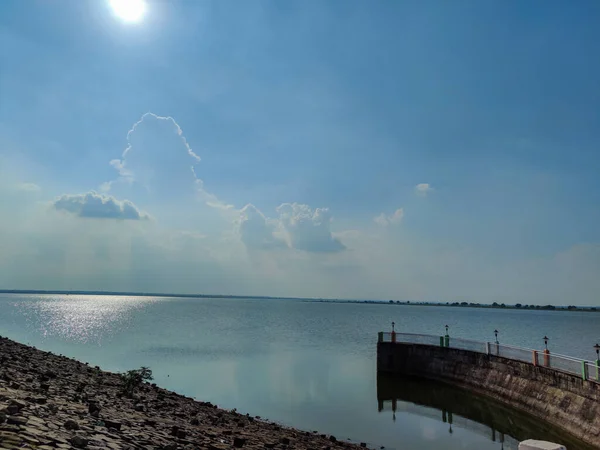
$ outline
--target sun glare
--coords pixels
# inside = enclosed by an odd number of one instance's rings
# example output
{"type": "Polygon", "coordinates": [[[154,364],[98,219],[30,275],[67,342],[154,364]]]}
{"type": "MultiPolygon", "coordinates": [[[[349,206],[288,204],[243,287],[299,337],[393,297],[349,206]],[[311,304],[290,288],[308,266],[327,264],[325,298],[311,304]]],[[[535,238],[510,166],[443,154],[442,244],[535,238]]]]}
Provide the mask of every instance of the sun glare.
{"type": "Polygon", "coordinates": [[[146,10],[146,5],[144,0],[109,0],[111,8],[113,9],[114,14],[124,21],[129,22],[137,22],[141,20],[146,10]]]}

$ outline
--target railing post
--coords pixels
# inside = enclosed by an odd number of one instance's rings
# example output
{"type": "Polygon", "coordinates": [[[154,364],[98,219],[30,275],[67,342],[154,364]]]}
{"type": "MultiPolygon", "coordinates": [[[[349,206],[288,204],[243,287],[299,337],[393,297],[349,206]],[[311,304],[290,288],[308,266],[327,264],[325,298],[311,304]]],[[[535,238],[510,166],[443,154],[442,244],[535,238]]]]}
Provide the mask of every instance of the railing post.
{"type": "Polygon", "coordinates": [[[378,341],[379,343],[383,342],[383,332],[378,332],[378,341]]]}
{"type": "Polygon", "coordinates": [[[489,355],[490,355],[490,343],[488,342],[486,342],[486,354],[489,355]]]}
{"type": "Polygon", "coordinates": [[[548,349],[545,349],[544,352],[544,365],[547,367],[551,366],[550,365],[550,353],[548,349]]]}
{"type": "Polygon", "coordinates": [[[600,381],[600,359],[597,359],[596,362],[596,377],[597,381],[600,381]]]}
{"type": "Polygon", "coordinates": [[[447,347],[448,348],[450,344],[450,339],[449,335],[446,334],[444,337],[445,341],[445,347],[447,347]]]}
{"type": "Polygon", "coordinates": [[[585,381],[589,380],[588,379],[587,368],[586,361],[581,361],[582,371],[582,379],[585,381]]]}
{"type": "Polygon", "coordinates": [[[444,337],[442,336],[440,336],[440,347],[444,347],[444,337]]]}
{"type": "Polygon", "coordinates": [[[538,352],[535,350],[533,350],[532,355],[532,362],[534,366],[537,366],[538,364],[538,352]]]}
{"type": "Polygon", "coordinates": [[[392,343],[396,343],[396,332],[394,331],[392,331],[391,336],[391,341],[392,343]]]}

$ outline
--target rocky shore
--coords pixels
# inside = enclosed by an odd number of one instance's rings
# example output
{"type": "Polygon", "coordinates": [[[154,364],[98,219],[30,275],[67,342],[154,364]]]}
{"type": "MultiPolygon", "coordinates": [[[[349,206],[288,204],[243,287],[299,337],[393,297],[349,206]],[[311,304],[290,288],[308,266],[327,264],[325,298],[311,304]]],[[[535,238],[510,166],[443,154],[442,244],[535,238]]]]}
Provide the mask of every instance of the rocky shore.
{"type": "Polygon", "coordinates": [[[124,382],[119,374],[109,373],[74,360],[30,347],[0,337],[0,449],[30,448],[43,450],[66,449],[155,449],[159,450],[196,449],[222,450],[235,448],[256,449],[350,449],[365,447],[338,441],[335,437],[292,429],[254,417],[220,409],[210,403],[198,402],[148,383],[141,383],[130,396],[124,390],[124,382]]]}

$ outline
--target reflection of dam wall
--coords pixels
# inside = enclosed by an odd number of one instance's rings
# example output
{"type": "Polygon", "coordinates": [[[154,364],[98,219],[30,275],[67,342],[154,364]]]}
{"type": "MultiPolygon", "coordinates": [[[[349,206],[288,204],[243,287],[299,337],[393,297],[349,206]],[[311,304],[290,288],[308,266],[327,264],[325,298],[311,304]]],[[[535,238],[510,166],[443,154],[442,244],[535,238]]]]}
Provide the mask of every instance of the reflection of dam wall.
{"type": "MultiPolygon", "coordinates": [[[[470,351],[426,345],[379,342],[378,347],[378,369],[380,373],[400,374],[447,382],[487,396],[524,411],[554,427],[560,427],[589,444],[600,446],[600,384],[587,381],[568,374],[522,362],[470,351]]],[[[459,393],[442,393],[438,391],[419,398],[434,407],[434,403],[445,404],[453,401],[457,408],[463,400],[458,401],[459,393]]],[[[498,430],[502,425],[501,418],[483,406],[477,411],[470,411],[469,415],[479,414],[482,421],[494,419],[498,430]]],[[[414,386],[411,393],[409,389],[399,392],[406,397],[417,394],[414,386]]]]}
{"type": "Polygon", "coordinates": [[[377,380],[377,394],[379,410],[406,411],[426,417],[437,419],[478,433],[498,442],[509,442],[514,445],[525,439],[544,439],[556,442],[560,442],[570,450],[590,450],[594,448],[578,440],[547,423],[542,422],[530,415],[518,410],[513,409],[491,398],[474,394],[467,390],[443,383],[427,380],[383,374],[379,374],[377,380]]]}

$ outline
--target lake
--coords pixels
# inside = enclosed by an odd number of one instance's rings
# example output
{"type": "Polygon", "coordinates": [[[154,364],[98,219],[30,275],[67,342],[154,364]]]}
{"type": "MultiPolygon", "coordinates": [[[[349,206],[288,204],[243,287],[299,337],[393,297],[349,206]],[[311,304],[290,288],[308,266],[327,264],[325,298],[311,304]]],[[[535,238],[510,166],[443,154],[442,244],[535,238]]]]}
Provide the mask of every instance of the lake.
{"type": "MultiPolygon", "coordinates": [[[[155,382],[164,387],[195,398],[306,430],[316,430],[354,441],[367,442],[369,446],[403,449],[517,449],[519,434],[530,433],[532,439],[545,432],[546,425],[533,423],[524,431],[486,417],[520,417],[516,413],[445,386],[408,380],[383,380],[376,375],[376,344],[378,331],[389,331],[394,320],[397,331],[441,335],[448,324],[451,337],[494,341],[494,328],[499,330],[499,342],[542,349],[544,336],[548,335],[550,351],[595,360],[594,344],[600,339],[600,313],[438,307],[377,304],[327,303],[268,299],[200,299],[157,297],[70,295],[32,295],[0,294],[0,335],[47,350],[73,357],[110,371],[122,371],[148,365],[153,370],[155,382]],[[453,412],[450,404],[458,399],[462,402],[453,412]]],[[[568,450],[586,449],[574,442],[568,450]]]]}

